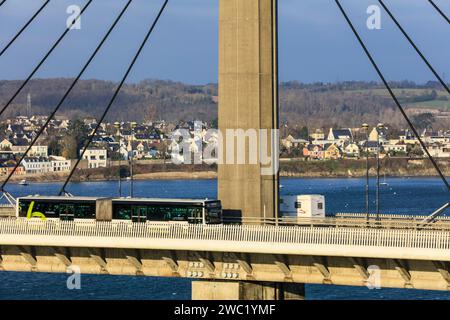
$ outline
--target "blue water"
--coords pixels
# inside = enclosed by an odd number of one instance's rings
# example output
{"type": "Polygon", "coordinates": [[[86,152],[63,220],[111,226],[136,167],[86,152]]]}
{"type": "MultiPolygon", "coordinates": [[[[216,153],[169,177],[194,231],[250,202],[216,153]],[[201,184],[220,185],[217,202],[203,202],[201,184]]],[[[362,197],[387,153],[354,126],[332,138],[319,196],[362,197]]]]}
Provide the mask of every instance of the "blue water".
{"type": "MultiPolygon", "coordinates": [[[[81,275],[81,290],[68,290],[66,286],[67,275],[61,274],[0,272],[0,299],[125,299],[129,300],[144,299],[190,299],[191,291],[191,280],[187,279],[95,275],[81,275]]],[[[432,178],[387,178],[388,186],[381,186],[381,211],[386,213],[413,214],[421,215],[428,214],[449,200],[448,193],[440,180],[432,178]]],[[[322,194],[326,196],[327,213],[348,212],[365,212],[365,179],[282,179],[281,194],[322,194]]],[[[365,287],[355,287],[320,285],[306,285],[306,299],[450,299],[450,292],[423,291],[403,289],[390,289],[370,290],[365,287]]],[[[217,187],[215,180],[153,180],[151,181],[135,181],[135,196],[197,198],[216,198],[217,187]]],[[[72,183],[68,190],[76,195],[92,195],[109,196],[118,194],[118,182],[95,182],[91,183],[72,183]]],[[[59,191],[60,184],[40,184],[34,183],[28,186],[10,185],[8,190],[16,196],[32,194],[53,195],[59,191]]],[[[371,181],[371,194],[372,210],[376,209],[373,201],[375,200],[374,181],[371,181]]],[[[123,194],[128,194],[128,183],[123,184],[123,194]]]]}

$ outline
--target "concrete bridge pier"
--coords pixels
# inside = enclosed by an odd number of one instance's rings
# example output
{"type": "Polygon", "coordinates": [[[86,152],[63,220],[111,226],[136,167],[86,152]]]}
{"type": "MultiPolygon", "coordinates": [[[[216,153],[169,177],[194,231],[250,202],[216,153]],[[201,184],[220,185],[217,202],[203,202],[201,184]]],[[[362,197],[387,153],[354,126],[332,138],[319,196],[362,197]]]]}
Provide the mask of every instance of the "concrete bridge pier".
{"type": "MultiPolygon", "coordinates": [[[[232,162],[228,164],[228,153],[235,155],[238,149],[234,136],[228,137],[227,130],[242,130],[246,132],[258,132],[262,129],[268,132],[278,129],[278,75],[277,16],[277,0],[220,0],[219,17],[219,129],[223,136],[223,153],[227,162],[218,165],[218,197],[222,202],[225,213],[245,217],[274,218],[278,216],[278,171],[263,175],[261,154],[272,155],[276,150],[269,142],[269,150],[262,150],[261,143],[257,140],[258,154],[256,163],[250,163],[250,146],[255,141],[245,141],[245,164],[232,162]],[[228,139],[233,140],[230,146],[228,139]]],[[[257,300],[299,299],[304,297],[304,286],[278,283],[199,281],[192,284],[192,299],[257,300]]]]}
{"type": "Polygon", "coordinates": [[[195,300],[304,300],[305,296],[305,285],[297,283],[260,282],[238,281],[233,282],[229,281],[220,281],[213,280],[209,281],[192,281],[192,299],[195,300]]]}

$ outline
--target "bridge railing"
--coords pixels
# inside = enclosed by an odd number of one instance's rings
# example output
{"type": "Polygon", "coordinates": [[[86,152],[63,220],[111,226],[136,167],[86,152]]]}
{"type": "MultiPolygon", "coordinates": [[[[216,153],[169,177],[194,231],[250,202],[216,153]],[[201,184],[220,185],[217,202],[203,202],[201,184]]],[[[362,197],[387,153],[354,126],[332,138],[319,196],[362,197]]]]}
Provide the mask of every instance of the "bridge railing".
{"type": "Polygon", "coordinates": [[[92,237],[107,238],[113,241],[125,238],[147,239],[202,240],[262,243],[276,243],[353,246],[376,247],[417,248],[446,250],[450,249],[450,232],[445,231],[391,229],[332,228],[322,227],[250,225],[195,225],[171,223],[128,223],[85,221],[49,221],[0,218],[0,244],[3,235],[16,236],[19,242],[21,236],[30,236],[55,238],[60,237],[69,237],[73,240],[77,237],[87,238],[92,237]]]}
{"type": "Polygon", "coordinates": [[[424,225],[423,222],[423,218],[418,217],[400,218],[380,217],[380,219],[376,219],[376,216],[370,216],[368,220],[365,216],[338,215],[340,216],[324,217],[310,217],[312,218],[302,217],[284,216],[279,218],[241,217],[224,217],[224,223],[229,224],[255,224],[278,225],[293,225],[317,227],[342,227],[365,228],[409,229],[446,230],[450,231],[450,220],[438,220],[433,223],[424,225]]]}
{"type": "MultiPolygon", "coordinates": [[[[420,221],[430,216],[428,215],[420,215],[394,214],[378,214],[379,218],[383,219],[394,220],[420,220],[420,221]]],[[[366,218],[367,214],[365,213],[336,213],[334,216],[338,218],[366,218]]],[[[450,222],[450,216],[445,216],[444,215],[436,217],[436,220],[441,221],[445,221],[450,222]]],[[[372,219],[376,218],[377,215],[374,213],[370,213],[368,218],[372,219]]]]}

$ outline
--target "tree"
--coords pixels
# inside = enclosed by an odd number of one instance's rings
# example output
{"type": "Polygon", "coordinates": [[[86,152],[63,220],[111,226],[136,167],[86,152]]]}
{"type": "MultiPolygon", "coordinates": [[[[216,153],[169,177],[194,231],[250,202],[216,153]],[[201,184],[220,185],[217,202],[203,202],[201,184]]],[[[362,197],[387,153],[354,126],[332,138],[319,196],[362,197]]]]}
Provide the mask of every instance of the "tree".
{"type": "Polygon", "coordinates": [[[77,155],[79,150],[84,147],[84,145],[87,140],[89,135],[90,135],[89,128],[85,125],[83,121],[79,119],[75,119],[74,121],[71,121],[68,127],[67,132],[67,136],[73,138],[75,142],[76,152],[77,155]]]}
{"type": "Polygon", "coordinates": [[[160,156],[164,161],[165,164],[165,160],[169,158],[168,149],[168,144],[166,140],[162,140],[161,143],[157,144],[156,147],[160,155],[160,156]]]}
{"type": "Polygon", "coordinates": [[[74,121],[71,121],[67,129],[66,135],[59,141],[59,146],[53,141],[54,139],[50,142],[49,149],[51,149],[53,154],[54,153],[60,154],[64,157],[68,159],[77,159],[79,152],[79,150],[83,148],[85,143],[87,140],[90,133],[89,128],[85,125],[83,121],[79,119],[75,119],[74,121]]]}
{"type": "Polygon", "coordinates": [[[424,153],[421,146],[417,144],[415,144],[409,151],[409,155],[412,156],[420,156],[420,157],[424,155],[424,153]]]}
{"type": "Polygon", "coordinates": [[[305,140],[309,138],[309,131],[307,127],[305,126],[304,126],[299,130],[298,135],[299,135],[298,138],[302,139],[306,139],[305,140]]]}
{"type": "Polygon", "coordinates": [[[217,129],[218,129],[218,118],[213,118],[215,119],[211,120],[210,126],[212,127],[210,128],[217,129]]]}
{"type": "Polygon", "coordinates": [[[57,156],[61,155],[62,151],[62,148],[59,141],[58,141],[56,137],[52,137],[48,143],[48,151],[50,155],[57,155],[57,156]]]}
{"type": "Polygon", "coordinates": [[[435,121],[433,114],[429,113],[421,113],[423,114],[419,114],[412,117],[412,121],[415,126],[419,129],[427,129],[431,127],[435,121]]]}
{"type": "Polygon", "coordinates": [[[78,154],[77,142],[75,138],[75,137],[68,135],[61,140],[62,156],[66,158],[67,159],[76,159],[78,154]]]}

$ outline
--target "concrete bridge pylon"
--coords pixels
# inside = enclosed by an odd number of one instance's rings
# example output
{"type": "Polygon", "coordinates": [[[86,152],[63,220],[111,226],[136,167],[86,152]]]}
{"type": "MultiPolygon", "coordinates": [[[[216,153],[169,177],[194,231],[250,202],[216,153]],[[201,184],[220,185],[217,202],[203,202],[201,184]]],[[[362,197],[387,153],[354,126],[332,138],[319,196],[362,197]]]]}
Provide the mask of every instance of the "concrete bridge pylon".
{"type": "Polygon", "coordinates": [[[220,0],[219,17],[219,129],[223,137],[223,163],[218,166],[218,196],[225,210],[246,217],[262,217],[273,218],[278,215],[278,154],[278,138],[273,139],[271,134],[278,129],[278,81],[277,0],[220,0]],[[245,160],[243,165],[237,159],[240,138],[228,136],[227,132],[239,129],[248,134],[239,137],[245,139],[245,160]],[[267,163],[262,157],[270,156],[276,160],[269,164],[274,170],[263,170],[267,163]],[[258,146],[256,160],[251,153],[255,142],[253,133],[256,133],[258,146]],[[261,135],[266,135],[268,143],[265,149],[261,135]],[[234,139],[233,150],[229,147],[230,139],[234,139]],[[231,153],[234,153],[234,161],[228,161],[231,153]]]}

